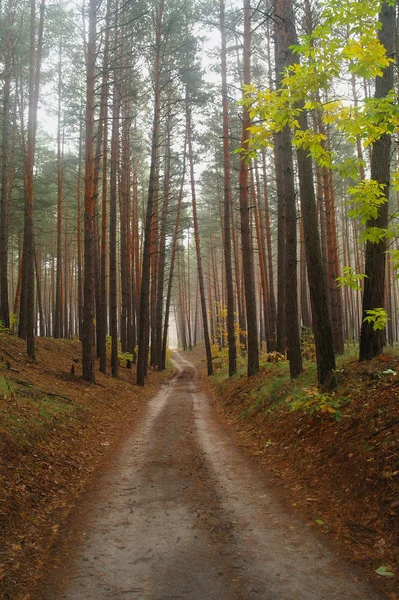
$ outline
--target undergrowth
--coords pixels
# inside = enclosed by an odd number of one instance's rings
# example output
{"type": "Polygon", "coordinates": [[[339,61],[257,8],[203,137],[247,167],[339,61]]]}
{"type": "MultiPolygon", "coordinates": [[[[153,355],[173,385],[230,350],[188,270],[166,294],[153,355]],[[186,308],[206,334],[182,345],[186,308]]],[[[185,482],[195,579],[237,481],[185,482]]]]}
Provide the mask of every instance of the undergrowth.
{"type": "MultiPolygon", "coordinates": [[[[304,359],[304,371],[297,379],[291,380],[289,370],[289,363],[283,356],[276,353],[262,353],[260,359],[260,373],[249,380],[246,377],[247,365],[244,357],[239,356],[237,372],[232,378],[228,378],[228,368],[225,363],[212,377],[211,382],[222,392],[235,385],[234,392],[242,401],[241,419],[247,419],[257,412],[262,411],[272,413],[284,404],[287,410],[300,410],[308,414],[318,414],[339,421],[342,415],[341,408],[348,404],[350,398],[337,392],[330,394],[320,391],[317,386],[317,369],[314,361],[315,357],[311,350],[311,340],[308,334],[303,345],[305,353],[311,360],[304,359]],[[243,381],[243,386],[238,385],[237,381],[243,381]]],[[[357,348],[353,346],[348,346],[344,355],[337,358],[337,376],[343,370],[346,364],[357,357],[357,348]]]]}
{"type": "Polygon", "coordinates": [[[17,393],[17,399],[11,398],[0,404],[0,435],[6,440],[12,441],[14,448],[18,446],[21,450],[30,447],[32,443],[45,436],[49,430],[55,430],[60,426],[66,424],[76,414],[76,409],[75,405],[60,398],[43,395],[39,397],[35,394],[23,396],[17,393]]]}

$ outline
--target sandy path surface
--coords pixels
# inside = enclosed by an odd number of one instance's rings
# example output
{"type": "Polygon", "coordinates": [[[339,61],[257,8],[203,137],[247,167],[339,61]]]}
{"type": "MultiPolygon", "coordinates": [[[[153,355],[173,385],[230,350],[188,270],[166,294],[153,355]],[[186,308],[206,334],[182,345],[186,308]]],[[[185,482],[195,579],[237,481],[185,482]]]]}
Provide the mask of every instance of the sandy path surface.
{"type": "Polygon", "coordinates": [[[179,373],[149,404],[147,410],[110,470],[102,477],[85,525],[84,542],[78,550],[72,574],[59,576],[64,581],[63,592],[46,592],[45,600],[106,600],[114,598],[137,600],[376,600],[381,597],[317,540],[309,529],[289,513],[273,495],[264,474],[236,449],[214,418],[206,396],[199,391],[193,366],[176,354],[175,363],[179,373]]]}

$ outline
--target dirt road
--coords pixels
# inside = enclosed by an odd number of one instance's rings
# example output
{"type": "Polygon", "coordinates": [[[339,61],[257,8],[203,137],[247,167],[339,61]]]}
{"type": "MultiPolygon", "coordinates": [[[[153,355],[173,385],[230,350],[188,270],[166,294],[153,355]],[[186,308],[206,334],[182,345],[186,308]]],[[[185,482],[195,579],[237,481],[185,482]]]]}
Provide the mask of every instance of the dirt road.
{"type": "Polygon", "coordinates": [[[381,597],[364,583],[358,582],[360,577],[338,559],[314,537],[309,529],[286,511],[273,494],[264,475],[245,457],[240,454],[213,417],[207,398],[199,391],[193,366],[176,354],[175,361],[179,374],[149,404],[145,414],[109,472],[104,476],[83,532],[84,541],[62,592],[47,593],[46,600],[103,600],[117,598],[132,600],[376,600],[381,597]]]}

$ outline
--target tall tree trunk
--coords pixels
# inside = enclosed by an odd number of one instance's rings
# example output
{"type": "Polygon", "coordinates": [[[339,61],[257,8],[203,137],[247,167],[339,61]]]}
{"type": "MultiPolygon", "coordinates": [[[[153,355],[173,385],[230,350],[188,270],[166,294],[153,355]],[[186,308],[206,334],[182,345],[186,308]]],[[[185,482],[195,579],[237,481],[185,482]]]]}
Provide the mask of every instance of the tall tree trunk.
{"type": "Polygon", "coordinates": [[[36,58],[35,66],[35,26],[36,18],[35,13],[36,5],[35,1],[31,0],[30,62],[29,67],[29,94],[27,146],[24,156],[25,209],[21,294],[20,328],[19,335],[27,339],[27,353],[30,359],[35,360],[35,340],[34,336],[35,324],[35,295],[34,274],[35,270],[34,263],[34,161],[40,79],[43,38],[45,0],[41,1],[40,11],[36,58]]]}
{"type": "Polygon", "coordinates": [[[64,243],[64,268],[63,283],[64,281],[63,290],[63,325],[64,325],[62,334],[67,340],[69,337],[69,325],[68,308],[68,304],[69,276],[69,242],[68,237],[69,233],[68,229],[69,215],[69,206],[66,202],[65,211],[65,220],[64,243]]]}
{"type": "Polygon", "coordinates": [[[39,316],[39,335],[44,338],[45,332],[44,317],[43,313],[43,309],[41,283],[41,261],[38,255],[36,247],[34,251],[35,257],[34,255],[36,278],[37,300],[39,316]]]}
{"type": "Polygon", "coordinates": [[[54,321],[54,338],[58,338],[63,337],[63,314],[62,291],[63,282],[62,281],[62,178],[61,123],[61,108],[62,86],[62,46],[60,43],[59,48],[58,81],[58,114],[57,137],[57,235],[56,288],[56,295],[54,321]]]}
{"type": "Polygon", "coordinates": [[[273,269],[273,250],[271,237],[270,216],[269,201],[266,166],[266,153],[264,149],[262,151],[262,163],[263,185],[264,210],[265,216],[266,237],[267,253],[269,299],[269,325],[270,337],[267,341],[267,350],[273,352],[276,348],[276,306],[273,269]]]}
{"type": "Polygon", "coordinates": [[[159,141],[160,118],[161,102],[161,55],[163,20],[164,0],[159,0],[157,8],[156,21],[156,31],[154,77],[155,84],[154,109],[150,174],[144,233],[144,239],[140,301],[140,320],[138,346],[137,379],[137,384],[143,386],[147,371],[148,359],[149,337],[149,302],[150,280],[150,251],[151,231],[153,216],[153,206],[156,184],[157,160],[159,141]]]}
{"type": "Polygon", "coordinates": [[[134,154],[133,159],[133,180],[132,211],[133,219],[132,228],[133,237],[132,248],[134,259],[134,263],[132,266],[132,278],[135,283],[134,289],[135,293],[135,316],[137,325],[136,330],[136,335],[138,334],[139,322],[140,322],[139,313],[140,305],[141,287],[140,274],[141,276],[140,253],[140,239],[138,223],[139,221],[139,215],[138,204],[139,200],[138,187],[138,161],[137,154],[134,154]]]}
{"type": "Polygon", "coordinates": [[[311,317],[309,308],[308,297],[307,272],[306,263],[306,256],[304,240],[303,225],[303,220],[301,217],[300,224],[300,287],[301,309],[302,324],[304,327],[311,328],[311,317]]]}
{"type": "Polygon", "coordinates": [[[95,226],[94,169],[95,158],[94,137],[95,95],[95,69],[96,47],[96,0],[89,0],[89,22],[88,41],[86,57],[86,111],[85,120],[86,124],[85,145],[85,185],[84,208],[84,283],[83,296],[84,300],[82,330],[83,328],[82,343],[82,372],[84,380],[95,383],[94,356],[93,352],[94,334],[94,326],[93,322],[94,314],[95,288],[94,275],[95,226]]]}
{"type": "Polygon", "coordinates": [[[260,307],[263,306],[263,310],[259,309],[260,317],[260,321],[262,321],[261,316],[263,311],[264,320],[264,326],[267,332],[266,341],[269,337],[268,304],[268,293],[266,275],[264,238],[261,223],[261,214],[259,208],[259,204],[260,200],[259,195],[260,189],[258,184],[255,189],[255,186],[252,171],[251,173],[251,192],[252,202],[255,218],[255,224],[257,240],[261,286],[262,292],[260,296],[262,302],[258,303],[260,307]]]}
{"type": "MultiPolygon", "coordinates": [[[[327,252],[327,271],[330,307],[330,315],[333,333],[334,347],[337,354],[343,354],[344,350],[343,322],[341,292],[336,280],[340,275],[338,255],[338,246],[336,226],[335,203],[334,191],[332,181],[332,173],[327,167],[323,167],[323,180],[325,211],[327,252]]],[[[329,137],[330,133],[325,129],[324,124],[320,121],[319,128],[320,133],[329,137]]],[[[329,150],[328,145],[322,142],[322,145],[329,150]]]]}
{"type": "Polygon", "coordinates": [[[166,254],[166,234],[167,216],[169,203],[170,187],[170,154],[171,150],[170,143],[171,112],[169,107],[166,126],[165,164],[164,171],[163,200],[160,230],[159,253],[158,269],[156,314],[155,333],[155,363],[159,371],[162,370],[162,322],[164,299],[164,285],[166,254]]]}
{"type": "Polygon", "coordinates": [[[151,231],[150,254],[150,340],[150,365],[155,367],[156,361],[156,316],[157,296],[158,260],[159,246],[158,242],[159,230],[159,166],[158,156],[157,161],[157,168],[155,180],[157,182],[154,192],[153,209],[151,231]]]}
{"type": "Polygon", "coordinates": [[[184,268],[184,251],[179,253],[177,257],[178,277],[178,301],[180,321],[180,335],[181,343],[183,351],[186,351],[187,347],[186,326],[185,296],[184,295],[184,280],[183,276],[184,268]],[[183,262],[183,268],[181,263],[183,262]]]}
{"type": "MultiPolygon", "coordinates": [[[[335,369],[335,361],[332,332],[329,316],[323,266],[317,220],[315,194],[314,189],[312,160],[307,149],[298,148],[297,152],[298,172],[306,254],[312,312],[312,319],[316,350],[318,378],[319,383],[327,387],[332,387],[336,386],[335,369]]],[[[286,52],[290,52],[289,47],[297,43],[293,5],[292,0],[279,0],[281,12],[278,19],[281,28],[284,28],[284,38],[287,45],[286,52]]],[[[298,117],[300,128],[305,132],[308,128],[308,122],[306,110],[302,110],[298,117]]],[[[297,63],[298,59],[295,54],[291,59],[293,63],[297,63]]]]}
{"type": "Polygon", "coordinates": [[[213,368],[209,333],[205,291],[202,265],[202,261],[199,232],[196,197],[194,166],[192,141],[191,120],[191,115],[190,111],[188,90],[186,88],[186,125],[189,167],[191,190],[192,210],[193,214],[194,234],[196,250],[197,263],[197,267],[202,314],[205,346],[206,351],[207,367],[208,376],[213,374],[213,368]]]}
{"type": "Polygon", "coordinates": [[[190,250],[190,240],[189,236],[190,230],[189,228],[187,238],[187,317],[188,329],[189,349],[191,352],[192,348],[192,312],[191,308],[192,304],[191,300],[192,296],[191,287],[191,273],[190,250]]]}
{"type": "MultiPolygon", "coordinates": [[[[109,3],[107,3],[107,11],[105,27],[105,34],[101,89],[99,120],[96,135],[94,167],[94,201],[95,219],[94,224],[95,230],[94,239],[94,243],[96,250],[94,257],[95,297],[95,317],[96,325],[95,329],[96,337],[97,355],[99,359],[104,350],[105,340],[105,332],[102,326],[104,322],[102,313],[101,292],[101,260],[98,212],[99,212],[99,187],[103,146],[103,138],[107,109],[108,86],[109,20],[109,3]]],[[[103,365],[100,364],[100,370],[103,365]]]]}
{"type": "Polygon", "coordinates": [[[120,339],[122,352],[130,352],[129,341],[131,316],[130,247],[129,235],[130,229],[130,139],[131,114],[129,82],[130,68],[130,53],[126,46],[126,23],[127,17],[126,12],[123,8],[123,13],[121,28],[120,52],[121,56],[120,69],[122,74],[120,82],[121,108],[121,162],[119,200],[120,198],[120,264],[121,302],[120,325],[120,339]]]}
{"type": "Polygon", "coordinates": [[[226,44],[225,5],[224,0],[220,0],[220,20],[221,42],[221,64],[222,86],[223,128],[224,175],[224,236],[223,240],[227,298],[227,328],[229,359],[229,375],[230,377],[236,373],[237,367],[237,357],[235,327],[234,304],[234,293],[232,263],[231,236],[231,183],[230,154],[230,137],[229,126],[228,103],[226,44]]]}
{"type": "MultiPolygon", "coordinates": [[[[109,227],[109,312],[111,343],[111,373],[113,377],[118,377],[118,308],[117,285],[117,247],[116,243],[117,221],[117,183],[118,167],[119,145],[119,125],[120,107],[119,74],[118,67],[114,71],[113,94],[112,124],[111,133],[110,178],[110,204],[109,227]]],[[[116,48],[118,47],[119,33],[115,16],[115,32],[114,43],[116,48]]],[[[117,60],[117,67],[120,65],[117,60]]]]}
{"type": "Polygon", "coordinates": [[[102,96],[101,101],[102,113],[100,117],[103,121],[102,160],[102,191],[101,229],[100,270],[100,313],[97,320],[98,336],[98,351],[100,362],[99,368],[102,373],[106,373],[106,344],[107,322],[107,216],[108,168],[108,116],[107,95],[109,76],[109,49],[110,27],[110,12],[111,0],[108,0],[106,17],[103,65],[102,96]]]}
{"type": "Polygon", "coordinates": [[[83,133],[83,129],[82,125],[83,119],[81,114],[81,123],[79,137],[78,169],[77,174],[77,281],[77,300],[78,326],[79,339],[82,340],[83,334],[83,287],[82,252],[82,224],[81,220],[82,212],[82,204],[81,200],[82,194],[82,187],[81,183],[82,175],[82,153],[83,133]]]}
{"type": "Polygon", "coordinates": [[[286,266],[286,247],[285,243],[286,235],[286,218],[285,199],[283,194],[284,182],[282,178],[283,169],[279,162],[280,154],[278,151],[278,145],[277,136],[275,136],[274,149],[275,164],[276,184],[277,189],[282,191],[277,193],[277,304],[276,327],[276,349],[280,354],[285,354],[286,350],[286,331],[285,326],[286,316],[285,305],[286,285],[285,287],[286,276],[285,272],[286,266]]]}
{"type": "Polygon", "coordinates": [[[238,228],[238,219],[235,220],[233,210],[231,215],[232,219],[232,236],[233,244],[235,280],[236,285],[237,303],[238,311],[239,333],[240,349],[246,349],[246,336],[244,332],[246,328],[244,312],[245,312],[241,284],[240,261],[239,257],[238,228]]]}
{"type": "Polygon", "coordinates": [[[6,24],[7,30],[5,41],[5,56],[3,88],[3,120],[2,137],[1,160],[1,181],[0,204],[0,320],[6,329],[10,327],[8,290],[8,250],[9,206],[9,147],[10,125],[10,98],[12,67],[13,41],[13,18],[11,0],[9,0],[7,11],[8,11],[6,24]]]}
{"type": "MultiPolygon", "coordinates": [[[[367,241],[366,246],[365,280],[364,285],[359,360],[369,360],[382,352],[385,340],[385,330],[374,329],[373,324],[365,321],[369,311],[384,307],[385,293],[385,283],[386,239],[376,243],[367,241]]],[[[390,176],[391,148],[391,136],[385,133],[379,140],[375,141],[372,148],[371,169],[371,178],[384,186],[384,191],[387,201],[380,206],[377,218],[368,221],[366,227],[386,228],[388,221],[388,207],[390,176]]],[[[381,27],[378,33],[380,42],[385,48],[388,56],[392,56],[394,49],[396,25],[396,6],[392,6],[385,2],[382,7],[379,18],[381,27]]],[[[375,88],[375,98],[384,98],[393,87],[393,66],[391,62],[380,77],[376,77],[375,88]]]]}
{"type": "Polygon", "coordinates": [[[180,223],[181,205],[183,196],[186,165],[186,148],[187,140],[186,138],[184,144],[183,161],[181,183],[177,202],[176,213],[176,217],[173,237],[171,258],[166,300],[164,325],[162,345],[162,369],[166,369],[166,359],[167,341],[169,320],[172,289],[174,270],[175,261],[177,249],[180,223]]]}
{"type": "MultiPolygon", "coordinates": [[[[276,174],[278,201],[283,203],[285,214],[285,238],[284,243],[285,267],[284,271],[285,281],[285,323],[287,354],[289,360],[291,378],[295,378],[303,371],[299,330],[299,315],[297,281],[297,229],[296,196],[293,161],[291,134],[290,127],[286,126],[283,130],[275,134],[275,141],[276,165],[280,173],[276,174]]],[[[286,17],[285,8],[285,0],[277,0],[275,6],[275,47],[276,79],[279,86],[284,70],[292,64],[292,54],[287,51],[290,45],[289,30],[282,22],[286,17]]]]}
{"type": "MultiPolygon", "coordinates": [[[[247,325],[247,346],[248,362],[247,367],[248,377],[259,371],[259,357],[256,304],[254,269],[249,208],[249,196],[248,163],[245,154],[240,154],[240,174],[239,178],[242,254],[244,269],[244,283],[247,325]]],[[[244,0],[244,42],[243,57],[244,85],[251,85],[251,64],[250,60],[251,48],[251,11],[250,0],[244,0]]],[[[248,107],[243,106],[241,147],[245,150],[248,146],[250,119],[248,107]]]]}

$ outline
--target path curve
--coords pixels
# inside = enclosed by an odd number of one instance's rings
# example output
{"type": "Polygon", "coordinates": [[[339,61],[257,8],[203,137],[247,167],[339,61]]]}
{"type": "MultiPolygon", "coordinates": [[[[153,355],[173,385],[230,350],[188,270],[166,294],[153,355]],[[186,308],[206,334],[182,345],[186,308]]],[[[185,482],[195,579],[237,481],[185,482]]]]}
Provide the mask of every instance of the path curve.
{"type": "Polygon", "coordinates": [[[63,591],[46,594],[46,600],[105,600],[121,598],[128,600],[378,600],[380,596],[365,583],[358,582],[359,576],[318,541],[304,524],[290,514],[274,496],[266,476],[234,447],[229,437],[215,420],[207,398],[197,387],[195,367],[175,352],[176,375],[149,403],[145,413],[110,470],[100,481],[100,487],[83,533],[84,541],[63,591]]]}

